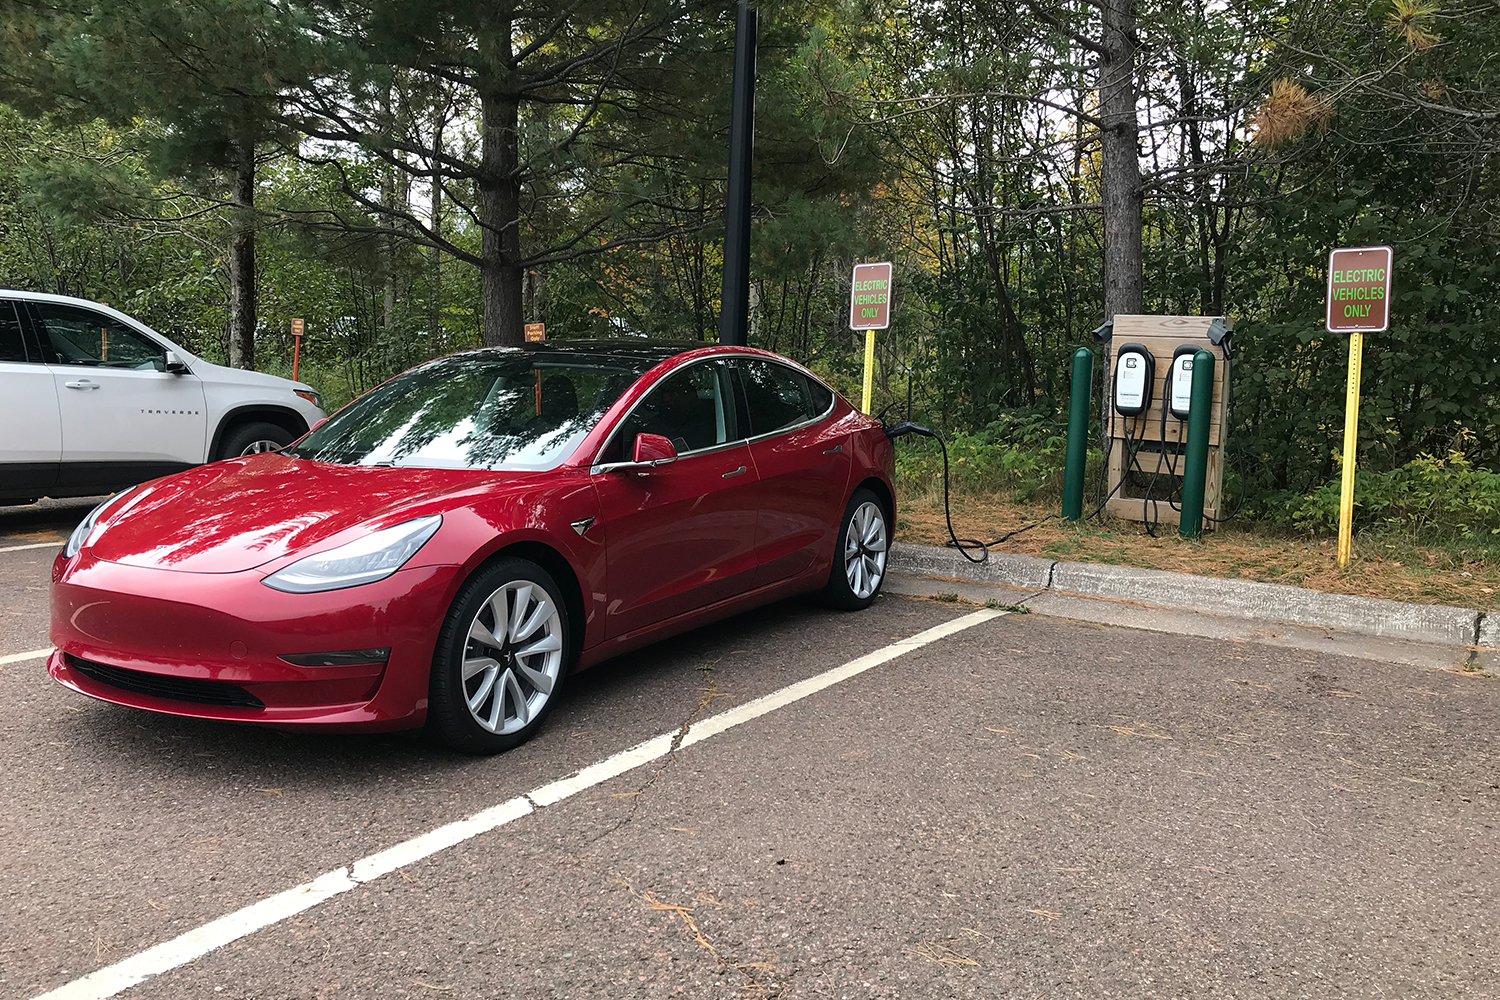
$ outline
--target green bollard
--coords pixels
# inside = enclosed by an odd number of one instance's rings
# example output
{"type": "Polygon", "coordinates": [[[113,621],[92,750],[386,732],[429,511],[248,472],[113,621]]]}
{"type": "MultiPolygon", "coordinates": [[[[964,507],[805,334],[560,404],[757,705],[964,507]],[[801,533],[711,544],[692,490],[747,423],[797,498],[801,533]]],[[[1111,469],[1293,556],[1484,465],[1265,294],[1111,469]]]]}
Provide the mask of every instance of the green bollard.
{"type": "Polygon", "coordinates": [[[1203,349],[1194,353],[1181,502],[1180,537],[1195,539],[1201,537],[1207,470],[1209,435],[1212,413],[1212,395],[1215,359],[1213,354],[1203,349]]]}
{"type": "Polygon", "coordinates": [[[1069,419],[1065,458],[1065,471],[1062,512],[1065,519],[1077,522],[1082,516],[1082,510],[1092,378],[1093,353],[1089,348],[1081,347],[1073,353],[1069,419]]]}

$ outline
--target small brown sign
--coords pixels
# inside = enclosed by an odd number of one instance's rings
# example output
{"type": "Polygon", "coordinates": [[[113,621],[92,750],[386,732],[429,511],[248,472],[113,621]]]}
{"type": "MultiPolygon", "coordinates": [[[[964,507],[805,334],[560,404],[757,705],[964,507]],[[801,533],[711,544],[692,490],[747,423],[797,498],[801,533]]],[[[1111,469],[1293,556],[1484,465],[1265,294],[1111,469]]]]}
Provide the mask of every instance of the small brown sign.
{"type": "Polygon", "coordinates": [[[1331,332],[1379,332],[1388,329],[1392,262],[1392,248],[1388,246],[1336,249],[1330,252],[1326,307],[1326,327],[1331,332]]]}
{"type": "Polygon", "coordinates": [[[545,340],[545,323],[524,323],[524,334],[526,342],[540,342],[545,340]]]}
{"type": "Polygon", "coordinates": [[[304,320],[301,318],[293,318],[291,321],[291,334],[295,337],[301,337],[304,333],[304,320]]]}
{"type": "Polygon", "coordinates": [[[892,274],[892,264],[887,262],[854,265],[850,302],[850,330],[885,329],[889,327],[892,274]]]}

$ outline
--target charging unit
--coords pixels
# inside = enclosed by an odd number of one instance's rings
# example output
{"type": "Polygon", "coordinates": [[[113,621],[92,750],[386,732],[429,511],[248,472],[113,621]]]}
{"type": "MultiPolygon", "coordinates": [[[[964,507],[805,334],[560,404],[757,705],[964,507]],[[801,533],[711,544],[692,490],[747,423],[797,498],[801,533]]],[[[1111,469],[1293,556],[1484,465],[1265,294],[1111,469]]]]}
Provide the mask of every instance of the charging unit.
{"type": "Polygon", "coordinates": [[[1168,379],[1169,393],[1168,407],[1172,416],[1180,421],[1185,421],[1188,417],[1190,408],[1193,355],[1200,349],[1198,345],[1182,344],[1175,349],[1172,360],[1168,379]]]}
{"type": "Polygon", "coordinates": [[[1172,505],[1181,477],[1180,453],[1186,438],[1191,395],[1192,359],[1199,349],[1215,356],[1204,508],[1206,526],[1212,528],[1222,514],[1219,499],[1224,469],[1225,414],[1230,395],[1228,353],[1233,322],[1221,317],[1118,314],[1108,328],[1109,344],[1104,355],[1113,363],[1106,389],[1110,393],[1104,423],[1104,480],[1099,491],[1099,505],[1114,516],[1145,523],[1150,531],[1159,523],[1178,524],[1181,513],[1172,505]]]}
{"type": "Polygon", "coordinates": [[[1116,355],[1114,402],[1114,409],[1123,416],[1134,417],[1144,413],[1150,408],[1155,380],[1155,360],[1150,350],[1141,344],[1127,343],[1121,345],[1116,355]]]}

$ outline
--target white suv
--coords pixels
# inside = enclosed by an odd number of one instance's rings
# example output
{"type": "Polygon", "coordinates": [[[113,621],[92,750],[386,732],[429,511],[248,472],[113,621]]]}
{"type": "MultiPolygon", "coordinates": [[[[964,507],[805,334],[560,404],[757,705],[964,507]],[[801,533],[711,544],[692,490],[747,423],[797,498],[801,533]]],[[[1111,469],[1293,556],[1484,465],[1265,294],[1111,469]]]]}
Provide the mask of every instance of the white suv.
{"type": "Polygon", "coordinates": [[[324,416],[317,393],[310,386],[269,375],[219,366],[203,361],[140,322],[104,305],[68,297],[0,289],[0,503],[105,493],[207,461],[278,448],[298,438],[324,416]]]}

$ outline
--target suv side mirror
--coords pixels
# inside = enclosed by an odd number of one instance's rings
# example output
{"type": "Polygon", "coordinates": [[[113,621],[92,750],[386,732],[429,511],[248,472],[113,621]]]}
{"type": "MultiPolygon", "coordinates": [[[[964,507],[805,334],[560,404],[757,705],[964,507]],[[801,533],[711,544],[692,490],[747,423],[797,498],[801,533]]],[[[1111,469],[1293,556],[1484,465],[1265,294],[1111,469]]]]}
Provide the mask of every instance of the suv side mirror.
{"type": "Polygon", "coordinates": [[[165,361],[163,369],[166,373],[178,375],[190,374],[190,370],[174,351],[167,351],[165,355],[165,361]]]}
{"type": "Polygon", "coordinates": [[[655,465],[676,461],[677,453],[672,441],[665,436],[642,432],[637,435],[634,445],[633,463],[655,465]]]}

